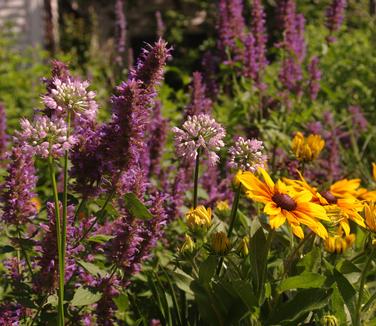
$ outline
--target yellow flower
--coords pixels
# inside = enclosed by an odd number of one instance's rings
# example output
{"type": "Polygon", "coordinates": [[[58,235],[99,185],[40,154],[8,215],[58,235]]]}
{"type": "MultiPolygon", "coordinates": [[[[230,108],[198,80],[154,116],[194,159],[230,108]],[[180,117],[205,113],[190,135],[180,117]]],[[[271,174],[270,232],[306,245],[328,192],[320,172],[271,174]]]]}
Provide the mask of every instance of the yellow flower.
{"type": "Polygon", "coordinates": [[[350,230],[349,219],[355,221],[359,226],[365,227],[364,221],[362,217],[359,213],[363,210],[363,204],[353,195],[357,193],[357,188],[360,183],[359,179],[346,180],[348,179],[341,180],[333,184],[328,191],[318,192],[316,188],[309,185],[302,175],[300,174],[301,180],[296,180],[284,179],[285,182],[293,187],[296,191],[303,190],[309,191],[312,195],[312,202],[322,205],[326,210],[328,216],[333,223],[340,224],[347,236],[350,234],[350,230]]]}
{"type": "Polygon", "coordinates": [[[237,250],[239,254],[245,257],[249,254],[249,237],[247,236],[245,236],[241,241],[238,246],[237,250]]]}
{"type": "Polygon", "coordinates": [[[264,181],[262,181],[250,172],[245,172],[240,178],[241,183],[245,187],[247,196],[257,202],[265,203],[264,211],[269,217],[269,224],[274,230],[287,221],[291,227],[294,234],[300,238],[304,238],[304,234],[301,225],[305,225],[322,238],[327,238],[328,234],[326,228],[317,220],[320,219],[329,221],[324,208],[320,205],[312,202],[312,194],[307,190],[296,191],[293,187],[289,187],[279,179],[275,184],[264,169],[259,169],[264,181]]]}
{"type": "Polygon", "coordinates": [[[293,139],[291,147],[297,159],[301,161],[311,161],[317,159],[317,158],[323,149],[325,145],[325,141],[321,137],[320,135],[316,135],[312,134],[305,138],[301,132],[297,132],[297,133],[293,139]]]}
{"type": "Polygon", "coordinates": [[[238,186],[240,183],[240,178],[239,180],[240,176],[244,173],[243,172],[242,170],[238,170],[238,171],[235,176],[234,175],[233,182],[234,186],[238,186]]]}
{"type": "Polygon", "coordinates": [[[227,201],[218,201],[216,205],[216,209],[221,212],[226,211],[228,211],[230,209],[229,205],[227,201]]]}
{"type": "Polygon", "coordinates": [[[203,205],[199,205],[201,206],[198,206],[194,209],[190,209],[188,213],[186,213],[187,226],[193,229],[200,227],[210,227],[211,223],[211,209],[209,208],[206,209],[203,205]]]}
{"type": "Polygon", "coordinates": [[[373,178],[376,183],[376,163],[372,163],[373,177],[373,178]]]}
{"type": "Polygon", "coordinates": [[[320,320],[320,326],[338,326],[340,325],[338,319],[333,315],[324,315],[320,320]]]}
{"type": "Polygon", "coordinates": [[[221,255],[225,254],[229,251],[230,247],[230,241],[227,236],[225,232],[221,231],[222,232],[217,232],[212,235],[211,247],[216,253],[221,255]]]}
{"type": "Polygon", "coordinates": [[[31,200],[31,201],[34,205],[38,213],[39,213],[42,206],[41,201],[38,197],[33,197],[31,200]]]}
{"type": "Polygon", "coordinates": [[[366,204],[365,203],[364,209],[365,221],[367,226],[369,230],[376,233],[376,207],[375,202],[371,202],[366,204]]]}
{"type": "Polygon", "coordinates": [[[337,234],[333,236],[329,236],[324,242],[324,246],[326,251],[332,253],[336,252],[337,254],[342,253],[352,246],[355,241],[355,234],[350,234],[343,237],[343,233],[341,228],[339,228],[337,234]]]}
{"type": "Polygon", "coordinates": [[[369,202],[372,201],[376,202],[376,190],[369,191],[368,189],[364,188],[360,188],[357,190],[357,194],[356,197],[360,200],[364,200],[369,202]]]}
{"type": "Polygon", "coordinates": [[[195,244],[191,237],[187,234],[185,236],[185,240],[180,250],[181,253],[186,254],[188,253],[189,254],[193,252],[195,248],[195,244]]]}

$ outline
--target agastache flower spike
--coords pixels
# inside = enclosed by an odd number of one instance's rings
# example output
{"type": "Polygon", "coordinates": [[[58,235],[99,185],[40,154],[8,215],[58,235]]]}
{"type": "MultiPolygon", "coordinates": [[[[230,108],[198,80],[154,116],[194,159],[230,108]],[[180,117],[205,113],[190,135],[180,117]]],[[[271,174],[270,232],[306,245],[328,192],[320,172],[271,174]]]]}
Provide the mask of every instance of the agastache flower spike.
{"type": "Polygon", "coordinates": [[[345,10],[347,2],[346,0],[333,0],[331,4],[329,6],[326,11],[326,19],[327,17],[326,24],[327,28],[329,29],[330,35],[328,38],[328,42],[333,42],[337,39],[331,35],[335,32],[339,30],[343,22],[344,18],[345,10]]]}
{"type": "Polygon", "coordinates": [[[124,12],[124,0],[116,0],[115,8],[116,22],[116,31],[117,55],[116,60],[119,65],[123,65],[123,55],[125,51],[126,41],[126,29],[127,25],[126,18],[124,12]]]}
{"type": "MultiPolygon", "coordinates": [[[[0,103],[0,160],[4,159],[4,156],[6,151],[7,145],[7,141],[6,124],[6,116],[4,107],[2,103],[0,103]]],[[[1,162],[0,164],[1,166],[1,162]]]]}
{"type": "Polygon", "coordinates": [[[252,0],[252,10],[251,14],[252,16],[252,20],[251,31],[254,37],[255,50],[255,54],[257,58],[257,64],[259,69],[261,70],[267,65],[266,52],[266,45],[267,39],[265,23],[265,14],[264,9],[262,5],[262,0],[252,0]]]}
{"type": "Polygon", "coordinates": [[[216,154],[224,145],[223,139],[225,135],[225,129],[207,114],[199,114],[201,115],[189,116],[188,119],[183,123],[182,129],[176,127],[172,129],[175,134],[175,143],[178,156],[188,161],[195,160],[199,149],[208,155],[208,160],[210,165],[215,165],[219,159],[218,155],[216,154]]]}
{"type": "Polygon", "coordinates": [[[234,146],[230,147],[229,152],[230,156],[229,165],[232,168],[239,170],[245,171],[256,172],[259,167],[264,168],[266,163],[266,156],[262,152],[264,148],[263,142],[256,139],[249,140],[242,137],[239,137],[235,142],[234,146]]]}
{"type": "Polygon", "coordinates": [[[310,74],[309,87],[309,92],[311,100],[315,100],[317,97],[318,93],[320,89],[321,72],[319,68],[319,58],[316,56],[314,56],[309,64],[308,68],[309,76],[310,74]]]}
{"type": "Polygon", "coordinates": [[[62,157],[67,149],[68,150],[75,144],[75,137],[71,136],[67,139],[67,127],[66,123],[63,119],[59,118],[52,120],[46,116],[35,116],[33,123],[26,119],[21,119],[20,123],[22,130],[16,133],[18,141],[26,143],[28,147],[32,148],[35,154],[43,158],[48,158],[50,155],[55,158],[62,157]]]}
{"type": "Polygon", "coordinates": [[[35,216],[37,212],[33,199],[36,196],[34,192],[37,179],[35,175],[35,171],[32,153],[25,147],[14,145],[9,156],[10,163],[7,169],[8,175],[5,181],[2,197],[4,203],[2,219],[7,223],[16,225],[26,223],[31,218],[35,216]]]}
{"type": "Polygon", "coordinates": [[[209,114],[212,109],[212,100],[206,97],[206,88],[203,82],[202,76],[200,72],[194,72],[193,77],[192,84],[190,88],[191,92],[191,101],[186,110],[186,116],[197,115],[201,113],[209,114]]]}

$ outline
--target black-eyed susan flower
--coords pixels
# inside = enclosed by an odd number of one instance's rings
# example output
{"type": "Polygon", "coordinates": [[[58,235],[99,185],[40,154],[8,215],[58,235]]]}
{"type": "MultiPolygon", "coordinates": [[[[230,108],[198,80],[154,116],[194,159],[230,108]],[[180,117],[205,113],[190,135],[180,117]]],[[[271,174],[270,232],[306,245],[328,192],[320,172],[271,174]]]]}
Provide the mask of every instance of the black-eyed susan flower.
{"type": "Polygon", "coordinates": [[[209,228],[211,224],[212,219],[211,217],[212,213],[211,208],[205,208],[202,204],[194,209],[190,209],[188,213],[186,213],[186,222],[189,228],[193,229],[202,228],[209,228]]]}
{"type": "Polygon", "coordinates": [[[376,182],[376,163],[372,163],[372,172],[374,181],[376,182]]]}
{"type": "Polygon", "coordinates": [[[325,141],[318,135],[312,134],[305,138],[301,132],[297,132],[295,136],[292,141],[291,147],[293,152],[298,160],[303,161],[311,161],[317,159],[317,158],[323,149],[325,145],[325,141]]]}
{"type": "Polygon", "coordinates": [[[326,239],[328,232],[318,219],[329,220],[326,214],[326,210],[321,205],[312,202],[312,194],[307,190],[296,191],[293,187],[289,187],[279,179],[275,184],[264,169],[259,169],[264,181],[262,181],[253,174],[249,172],[243,173],[239,178],[246,191],[247,196],[254,200],[265,204],[264,211],[269,217],[269,224],[274,229],[278,228],[287,221],[291,227],[294,234],[300,238],[304,238],[304,233],[301,225],[305,225],[322,238],[326,239]]]}
{"type": "Polygon", "coordinates": [[[214,252],[220,255],[224,255],[225,254],[229,251],[231,246],[230,241],[227,236],[225,232],[221,231],[213,234],[211,238],[211,246],[214,252]]]}

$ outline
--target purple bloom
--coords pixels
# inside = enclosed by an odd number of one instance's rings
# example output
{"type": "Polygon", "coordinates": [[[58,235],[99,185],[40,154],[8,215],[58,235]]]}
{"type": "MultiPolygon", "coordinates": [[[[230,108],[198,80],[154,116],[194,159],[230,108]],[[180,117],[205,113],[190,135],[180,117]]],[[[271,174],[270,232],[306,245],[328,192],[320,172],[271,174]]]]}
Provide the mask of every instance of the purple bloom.
{"type": "Polygon", "coordinates": [[[202,64],[201,62],[203,73],[203,75],[206,87],[206,94],[209,98],[214,99],[216,98],[219,91],[219,87],[216,80],[216,76],[218,68],[219,63],[219,59],[212,54],[212,53],[208,51],[206,52],[205,52],[202,58],[202,64]]]}
{"type": "Polygon", "coordinates": [[[361,132],[367,131],[368,123],[360,107],[358,106],[350,106],[349,109],[351,116],[354,129],[354,130],[358,130],[361,132]]]}
{"type": "Polygon", "coordinates": [[[189,116],[182,126],[182,129],[175,127],[172,129],[175,134],[175,140],[177,155],[187,161],[195,161],[199,149],[208,155],[208,160],[210,165],[215,165],[219,159],[218,155],[216,154],[224,145],[223,139],[225,135],[225,129],[207,114],[201,114],[199,115],[189,116]]]}
{"type": "Polygon", "coordinates": [[[340,29],[344,19],[345,9],[347,4],[347,0],[333,0],[331,4],[329,6],[326,11],[326,25],[329,30],[330,34],[331,35],[327,38],[329,42],[333,42],[336,40],[333,36],[332,34],[340,29]]]}
{"type": "Polygon", "coordinates": [[[32,153],[24,146],[14,145],[10,154],[9,157],[10,162],[7,169],[7,175],[3,189],[2,199],[4,203],[2,219],[5,223],[18,225],[27,223],[29,219],[34,217],[37,213],[37,210],[32,200],[36,196],[34,191],[37,179],[35,175],[35,171],[32,153]]]}
{"type": "Polygon", "coordinates": [[[243,4],[242,0],[220,0],[219,3],[218,32],[219,40],[219,49],[223,52],[225,57],[226,49],[229,49],[231,54],[239,55],[240,49],[236,41],[243,41],[244,37],[245,27],[245,23],[243,15],[243,4]]]}
{"type": "Polygon", "coordinates": [[[47,92],[50,93],[53,88],[55,87],[54,84],[54,79],[57,78],[65,82],[71,77],[68,69],[67,65],[60,61],[56,60],[52,60],[51,63],[51,71],[52,77],[50,78],[43,78],[43,80],[46,85],[47,92]]]}
{"type": "Polygon", "coordinates": [[[43,158],[48,158],[50,155],[55,158],[60,157],[75,144],[76,140],[74,136],[67,137],[67,126],[65,121],[59,117],[52,120],[46,116],[36,116],[32,123],[26,119],[21,119],[20,123],[22,130],[16,133],[18,142],[24,143],[37,155],[43,158]]]}
{"type": "Polygon", "coordinates": [[[309,77],[310,75],[309,82],[309,92],[311,100],[315,100],[317,97],[318,93],[320,89],[321,72],[319,68],[319,58],[315,55],[311,60],[308,67],[309,77]]]}
{"type": "Polygon", "coordinates": [[[300,83],[303,77],[302,72],[302,65],[306,52],[306,45],[304,37],[304,30],[305,20],[303,15],[296,12],[296,4],[294,0],[287,0],[283,7],[284,38],[282,43],[278,44],[278,46],[283,48],[287,52],[287,56],[283,61],[279,77],[284,87],[293,92],[300,93],[300,83]]]}
{"type": "Polygon", "coordinates": [[[0,305],[0,325],[7,326],[16,326],[20,325],[20,320],[24,317],[26,312],[24,307],[17,303],[16,303],[5,302],[0,305]]]}
{"type": "Polygon", "coordinates": [[[255,39],[251,32],[246,36],[245,43],[244,42],[245,47],[244,54],[244,60],[243,73],[245,77],[250,78],[254,80],[256,80],[258,76],[259,66],[257,60],[256,54],[255,39]]]}
{"type": "MultiPolygon", "coordinates": [[[[4,106],[1,102],[0,105],[0,162],[5,158],[5,154],[7,149],[7,145],[8,137],[6,131],[6,115],[4,106]]],[[[1,166],[1,162],[0,164],[1,166]]]]}
{"type": "Polygon", "coordinates": [[[200,72],[193,72],[193,79],[192,84],[190,88],[191,94],[191,100],[189,104],[186,109],[185,116],[191,116],[201,114],[201,113],[206,114],[210,114],[212,110],[213,105],[211,99],[206,97],[206,88],[203,82],[202,76],[200,72]]]}
{"type": "Polygon", "coordinates": [[[162,18],[161,12],[160,11],[156,11],[155,15],[157,24],[157,36],[161,38],[164,36],[165,30],[166,28],[162,18]]]}
{"type": "Polygon", "coordinates": [[[115,6],[116,24],[116,37],[117,55],[116,60],[119,65],[123,65],[123,55],[125,51],[126,41],[126,31],[127,25],[126,18],[124,12],[124,0],[116,0],[115,6]]]}
{"type": "Polygon", "coordinates": [[[239,170],[247,171],[256,172],[259,167],[264,168],[266,163],[266,155],[263,154],[263,148],[264,150],[263,142],[256,139],[249,140],[239,136],[235,142],[234,146],[230,147],[229,152],[230,156],[229,163],[229,167],[239,170]]]}
{"type": "Polygon", "coordinates": [[[265,22],[265,14],[264,9],[262,5],[262,0],[252,0],[252,13],[251,11],[252,20],[251,31],[254,38],[254,43],[256,59],[257,64],[260,71],[267,65],[266,52],[266,46],[267,38],[265,22]]]}

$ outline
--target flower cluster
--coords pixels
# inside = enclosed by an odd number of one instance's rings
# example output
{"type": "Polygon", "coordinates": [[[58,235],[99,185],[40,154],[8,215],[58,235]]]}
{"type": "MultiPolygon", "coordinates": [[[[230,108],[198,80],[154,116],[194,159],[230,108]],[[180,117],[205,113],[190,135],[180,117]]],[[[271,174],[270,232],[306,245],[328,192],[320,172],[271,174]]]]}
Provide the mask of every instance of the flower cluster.
{"type": "Polygon", "coordinates": [[[36,116],[32,122],[26,119],[22,119],[20,122],[21,127],[21,131],[17,132],[18,141],[26,143],[33,153],[34,154],[43,158],[47,158],[51,156],[55,158],[63,156],[66,151],[70,150],[75,143],[75,137],[71,135],[72,136],[67,137],[67,126],[65,121],[61,118],[51,119],[46,116],[36,116]]]}
{"type": "Polygon", "coordinates": [[[330,35],[328,38],[329,43],[330,42],[334,42],[336,40],[333,36],[332,34],[340,29],[344,19],[344,15],[347,2],[346,0],[333,0],[331,4],[328,7],[326,13],[326,19],[327,17],[326,24],[327,28],[329,29],[330,35]]]}
{"type": "Polygon", "coordinates": [[[263,148],[264,150],[263,142],[256,139],[249,140],[239,136],[234,145],[229,150],[230,157],[229,162],[229,166],[234,169],[246,171],[256,172],[259,167],[264,168],[266,161],[266,155],[263,154],[263,148]]]}
{"type": "Polygon", "coordinates": [[[219,159],[218,155],[216,154],[224,145],[223,139],[225,135],[225,131],[220,124],[219,124],[207,114],[202,114],[195,116],[189,116],[187,120],[183,124],[181,129],[176,127],[172,128],[175,135],[175,139],[177,154],[182,158],[189,161],[196,159],[199,150],[201,150],[208,155],[209,164],[215,165],[219,159]]]}

